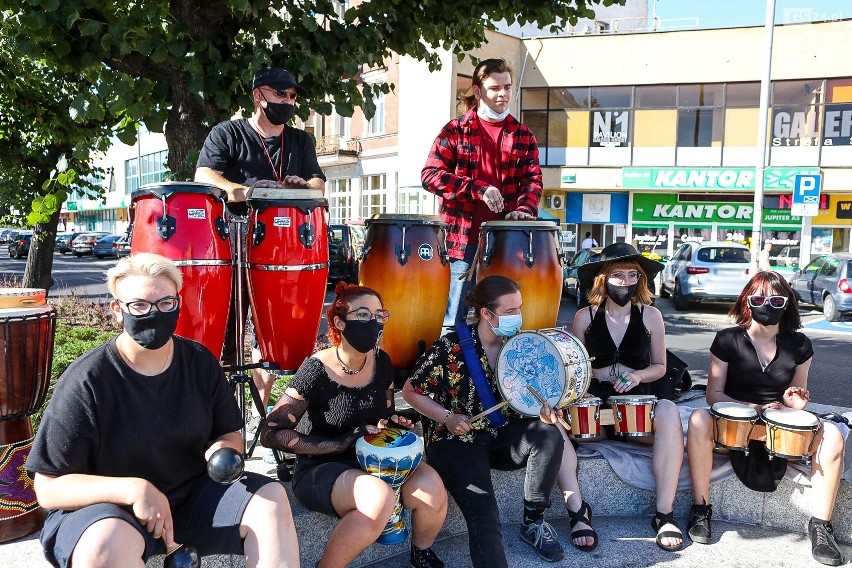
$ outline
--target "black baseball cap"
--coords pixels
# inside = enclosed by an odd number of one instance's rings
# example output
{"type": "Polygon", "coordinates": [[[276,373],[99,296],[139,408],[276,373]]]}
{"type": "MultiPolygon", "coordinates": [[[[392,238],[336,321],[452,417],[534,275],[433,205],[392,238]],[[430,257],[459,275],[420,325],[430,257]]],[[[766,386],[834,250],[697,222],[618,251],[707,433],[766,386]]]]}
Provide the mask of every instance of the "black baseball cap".
{"type": "Polygon", "coordinates": [[[295,88],[298,94],[302,96],[307,96],[307,91],[298,84],[292,74],[287,71],[287,70],[275,67],[264,67],[257,72],[254,76],[252,90],[260,87],[267,86],[273,89],[281,91],[291,88],[295,88]]]}

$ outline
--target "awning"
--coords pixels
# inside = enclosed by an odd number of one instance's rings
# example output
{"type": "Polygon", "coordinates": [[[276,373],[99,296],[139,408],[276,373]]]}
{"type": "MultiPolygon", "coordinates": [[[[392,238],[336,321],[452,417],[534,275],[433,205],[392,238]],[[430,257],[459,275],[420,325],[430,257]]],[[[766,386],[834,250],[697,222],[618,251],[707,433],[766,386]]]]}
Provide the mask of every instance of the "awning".
{"type": "Polygon", "coordinates": [[[539,209],[537,220],[542,221],[551,221],[558,225],[562,222],[559,218],[548,212],[542,209],[539,209]]]}

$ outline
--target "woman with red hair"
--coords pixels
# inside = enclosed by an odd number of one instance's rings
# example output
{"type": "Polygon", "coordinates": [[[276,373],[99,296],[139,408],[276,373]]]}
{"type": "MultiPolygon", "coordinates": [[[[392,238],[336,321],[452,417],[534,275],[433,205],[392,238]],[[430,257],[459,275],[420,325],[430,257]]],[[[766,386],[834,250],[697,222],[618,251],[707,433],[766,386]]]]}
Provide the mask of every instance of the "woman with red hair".
{"type": "MultiPolygon", "coordinates": [[[[307,509],[341,518],[328,540],[319,567],[347,566],[379,536],[391,516],[395,503],[395,494],[387,483],[362,471],[356,459],[354,445],[361,436],[386,428],[390,423],[405,428],[413,426],[409,420],[395,413],[393,388],[394,372],[389,356],[378,347],[384,326],[390,316],[377,292],[369,288],[340,282],[335,289],[336,297],[327,312],[329,346],[306,359],[273,409],[260,437],[264,446],[298,454],[291,486],[296,497],[307,509]],[[303,428],[295,429],[306,412],[309,420],[303,428]]],[[[412,511],[411,565],[415,567],[441,568],[443,564],[430,548],[443,524],[447,508],[447,496],[442,481],[434,469],[422,462],[401,488],[402,505],[412,511]]]]}

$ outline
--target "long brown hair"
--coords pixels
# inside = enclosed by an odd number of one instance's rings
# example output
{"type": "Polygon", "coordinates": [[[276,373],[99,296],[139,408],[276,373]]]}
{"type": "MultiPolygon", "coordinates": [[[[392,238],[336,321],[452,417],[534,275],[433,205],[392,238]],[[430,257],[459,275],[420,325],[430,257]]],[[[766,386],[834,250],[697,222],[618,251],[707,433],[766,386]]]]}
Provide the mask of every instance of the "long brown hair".
{"type": "Polygon", "coordinates": [[[470,90],[470,94],[463,97],[463,101],[468,111],[476,107],[478,103],[473,87],[481,88],[484,80],[494,73],[513,73],[507,62],[503,59],[492,58],[483,60],[475,67],[472,78],[472,86],[470,90]]]}
{"type": "Polygon", "coordinates": [[[649,289],[647,276],[638,262],[631,260],[623,260],[621,261],[613,261],[602,268],[594,279],[592,289],[588,291],[587,296],[588,300],[591,305],[599,305],[606,299],[607,295],[606,284],[610,274],[616,270],[634,270],[639,274],[638,284],[636,290],[631,298],[631,303],[642,305],[650,305],[652,301],[652,297],[649,289]]]}
{"type": "Polygon", "coordinates": [[[783,333],[797,330],[802,327],[797,300],[795,293],[785,278],[776,271],[758,271],[745,286],[728,313],[735,318],[736,324],[745,328],[750,327],[752,320],[751,309],[748,303],[748,297],[752,295],[773,295],[784,296],[788,298],[787,304],[779,326],[779,331],[783,333]]]}
{"type": "Polygon", "coordinates": [[[351,284],[341,281],[335,286],[335,298],[328,309],[326,315],[328,324],[327,335],[330,343],[334,346],[339,346],[341,342],[341,332],[334,325],[334,316],[344,320],[352,302],[363,296],[370,295],[374,296],[383,304],[380,294],[372,288],[351,284]]]}

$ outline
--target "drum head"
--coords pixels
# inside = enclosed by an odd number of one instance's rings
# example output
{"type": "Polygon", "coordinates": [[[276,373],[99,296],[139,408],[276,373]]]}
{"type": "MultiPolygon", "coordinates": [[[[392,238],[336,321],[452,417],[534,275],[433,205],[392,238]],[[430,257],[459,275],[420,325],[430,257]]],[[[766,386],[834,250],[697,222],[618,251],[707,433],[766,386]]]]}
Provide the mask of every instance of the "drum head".
{"type": "Polygon", "coordinates": [[[766,423],[775,425],[794,430],[811,430],[818,426],[819,420],[815,415],[807,411],[788,408],[780,409],[774,409],[768,408],[763,410],[762,417],[766,423]]]}
{"type": "Polygon", "coordinates": [[[652,395],[613,395],[608,398],[608,404],[619,404],[634,405],[650,403],[656,401],[656,396],[652,395]]]}
{"type": "Polygon", "coordinates": [[[536,331],[526,331],[517,334],[508,340],[501,350],[498,357],[497,372],[498,385],[501,395],[515,411],[526,416],[538,416],[542,405],[534,395],[529,391],[528,386],[532,386],[548,403],[552,407],[556,408],[564,396],[566,388],[565,366],[559,349],[547,336],[536,331]]]}
{"type": "Polygon", "coordinates": [[[531,221],[509,220],[498,220],[494,221],[488,221],[481,224],[480,231],[495,230],[495,231],[506,230],[531,230],[535,231],[544,230],[555,232],[558,228],[554,223],[547,221],[531,221]]]}
{"type": "Polygon", "coordinates": [[[749,405],[733,402],[725,401],[727,402],[718,402],[712,405],[710,410],[712,414],[724,418],[747,419],[753,419],[757,417],[757,411],[749,405]]]}
{"type": "Polygon", "coordinates": [[[589,396],[581,399],[570,404],[567,406],[576,407],[599,406],[601,405],[601,398],[593,396],[589,396]]]}
{"type": "Polygon", "coordinates": [[[436,224],[444,224],[439,216],[427,215],[403,214],[375,214],[370,218],[365,220],[365,224],[394,224],[399,223],[436,224]]]}
{"type": "Polygon", "coordinates": [[[546,328],[538,331],[554,343],[561,354],[565,364],[566,382],[565,394],[560,402],[560,406],[570,404],[584,396],[590,386],[592,374],[591,360],[586,349],[581,341],[571,333],[559,328],[546,328]]]}

